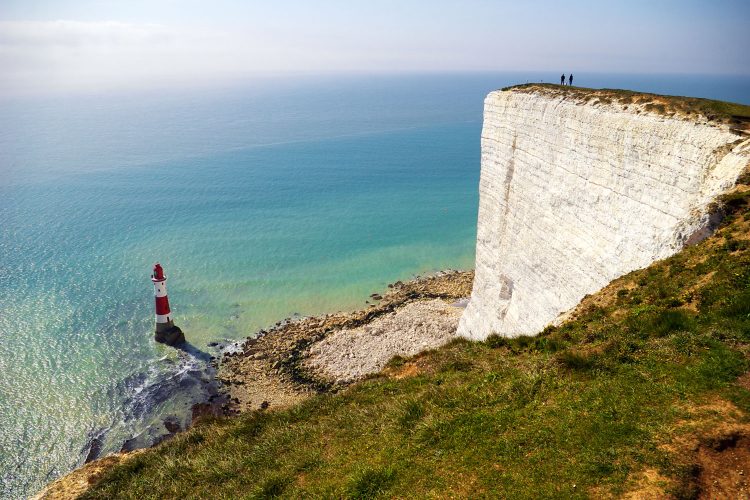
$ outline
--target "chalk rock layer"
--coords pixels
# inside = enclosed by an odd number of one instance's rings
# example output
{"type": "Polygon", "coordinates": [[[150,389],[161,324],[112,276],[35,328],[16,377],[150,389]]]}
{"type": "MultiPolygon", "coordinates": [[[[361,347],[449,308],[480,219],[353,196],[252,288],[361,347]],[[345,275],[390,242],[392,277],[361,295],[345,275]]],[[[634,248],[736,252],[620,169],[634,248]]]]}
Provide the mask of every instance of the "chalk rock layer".
{"type": "Polygon", "coordinates": [[[459,323],[458,334],[480,340],[494,333],[508,337],[536,334],[563,312],[575,306],[587,294],[595,292],[615,278],[673,254],[708,234],[711,222],[707,208],[712,199],[733,184],[750,159],[750,143],[743,133],[707,119],[660,115],[636,104],[588,102],[560,93],[513,89],[492,92],[486,97],[481,145],[481,168],[475,276],[470,302],[459,323]]]}

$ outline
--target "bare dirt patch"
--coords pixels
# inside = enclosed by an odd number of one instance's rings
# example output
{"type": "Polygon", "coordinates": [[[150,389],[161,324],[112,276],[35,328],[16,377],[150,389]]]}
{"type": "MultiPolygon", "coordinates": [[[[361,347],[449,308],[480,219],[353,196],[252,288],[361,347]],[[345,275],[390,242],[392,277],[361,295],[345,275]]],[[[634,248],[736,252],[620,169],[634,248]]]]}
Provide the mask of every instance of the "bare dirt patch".
{"type": "MultiPolygon", "coordinates": [[[[674,487],[675,481],[664,476],[656,470],[652,469],[647,469],[638,476],[635,482],[635,486],[633,490],[625,494],[623,498],[630,500],[646,500],[667,499],[672,498],[665,491],[674,487]]],[[[595,493],[593,496],[600,497],[601,495],[595,493]]]]}
{"type": "Polygon", "coordinates": [[[739,499],[750,499],[750,430],[746,425],[713,436],[704,440],[697,453],[696,482],[699,498],[706,499],[728,498],[739,499]]]}
{"type": "Polygon", "coordinates": [[[127,453],[117,453],[98,460],[93,461],[63,477],[51,483],[43,490],[34,497],[33,500],[71,500],[77,498],[88,489],[90,485],[94,483],[108,470],[116,465],[124,462],[145,451],[145,449],[142,449],[127,453]]]}
{"type": "Polygon", "coordinates": [[[393,374],[393,378],[398,379],[403,379],[417,376],[422,372],[417,365],[412,363],[408,363],[395,373],[393,374]]]}
{"type": "MultiPolygon", "coordinates": [[[[678,421],[669,431],[670,441],[658,447],[676,457],[688,473],[682,477],[665,476],[663,471],[648,469],[633,475],[631,479],[632,488],[623,497],[630,499],[694,498],[709,499],[750,499],[750,424],[745,422],[744,413],[730,402],[722,399],[715,399],[700,405],[687,408],[690,414],[689,418],[678,421]]],[[[607,496],[603,494],[594,494],[598,497],[607,496]]],[[[742,377],[750,379],[747,375],[742,377]]]]}
{"type": "Polygon", "coordinates": [[[741,387],[747,390],[750,390],[750,372],[748,372],[740,376],[737,380],[737,384],[741,387]]]}

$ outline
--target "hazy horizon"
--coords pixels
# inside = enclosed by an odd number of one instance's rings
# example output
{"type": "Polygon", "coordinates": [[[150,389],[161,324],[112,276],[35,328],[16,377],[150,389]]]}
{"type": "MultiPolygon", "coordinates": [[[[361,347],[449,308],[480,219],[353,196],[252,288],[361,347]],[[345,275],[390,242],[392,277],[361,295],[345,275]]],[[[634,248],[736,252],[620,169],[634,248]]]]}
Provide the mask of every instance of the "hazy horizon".
{"type": "Polygon", "coordinates": [[[514,2],[467,1],[399,2],[390,0],[364,5],[331,0],[311,5],[295,0],[274,4],[220,0],[209,7],[196,0],[139,0],[122,4],[110,0],[54,1],[49,0],[9,1],[0,12],[0,95],[168,86],[174,84],[212,85],[282,76],[330,76],[338,74],[406,74],[476,72],[533,72],[728,75],[750,75],[750,32],[745,28],[750,16],[750,2],[727,0],[710,4],[696,1],[635,1],[604,4],[587,0],[514,2]]]}

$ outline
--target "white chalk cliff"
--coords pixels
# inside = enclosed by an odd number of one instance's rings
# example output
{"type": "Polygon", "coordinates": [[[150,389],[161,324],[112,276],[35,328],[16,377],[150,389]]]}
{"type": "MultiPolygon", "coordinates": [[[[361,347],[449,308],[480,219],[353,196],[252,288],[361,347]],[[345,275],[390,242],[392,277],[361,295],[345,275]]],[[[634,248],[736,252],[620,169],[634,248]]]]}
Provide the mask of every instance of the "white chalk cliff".
{"type": "Polygon", "coordinates": [[[589,97],[580,92],[532,86],[492,92],[486,97],[481,145],[481,169],[475,277],[471,299],[459,323],[459,335],[481,340],[493,333],[508,337],[537,334],[563,312],[575,306],[585,295],[595,292],[615,278],[678,252],[683,246],[710,233],[709,205],[716,196],[734,184],[750,158],[750,142],[746,133],[698,114],[688,115],[650,106],[629,97],[625,102],[609,99],[593,91],[589,97]]]}

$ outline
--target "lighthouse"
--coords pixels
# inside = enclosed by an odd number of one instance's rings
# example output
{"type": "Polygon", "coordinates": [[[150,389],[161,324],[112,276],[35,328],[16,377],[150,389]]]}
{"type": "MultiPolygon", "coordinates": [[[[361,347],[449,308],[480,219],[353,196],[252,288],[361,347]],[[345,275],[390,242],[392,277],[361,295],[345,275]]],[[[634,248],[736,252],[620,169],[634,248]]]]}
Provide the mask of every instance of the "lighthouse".
{"type": "Polygon", "coordinates": [[[154,285],[156,317],[155,324],[155,341],[173,346],[185,341],[184,335],[180,328],[174,325],[172,315],[170,310],[166,287],[166,277],[162,267],[159,263],[155,263],[151,279],[154,285]]]}

